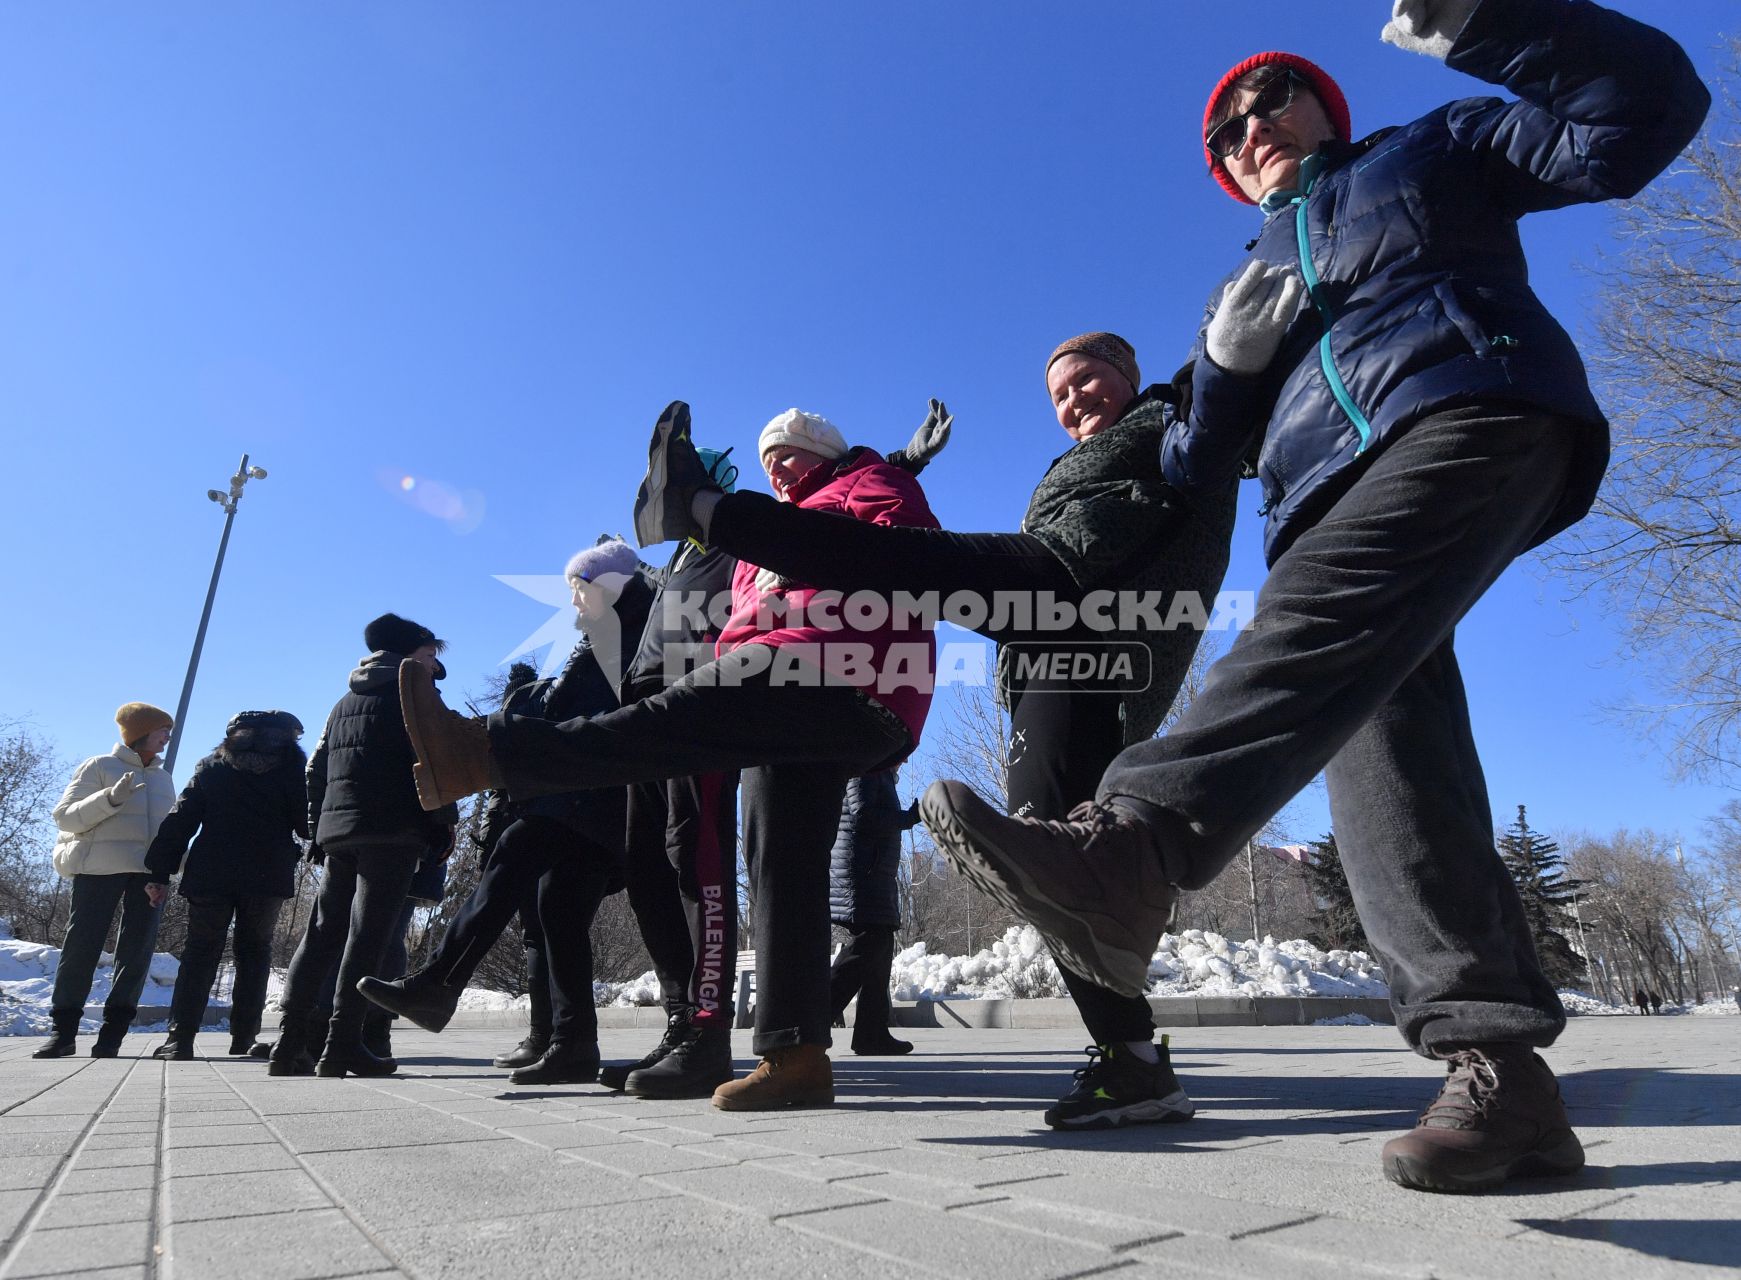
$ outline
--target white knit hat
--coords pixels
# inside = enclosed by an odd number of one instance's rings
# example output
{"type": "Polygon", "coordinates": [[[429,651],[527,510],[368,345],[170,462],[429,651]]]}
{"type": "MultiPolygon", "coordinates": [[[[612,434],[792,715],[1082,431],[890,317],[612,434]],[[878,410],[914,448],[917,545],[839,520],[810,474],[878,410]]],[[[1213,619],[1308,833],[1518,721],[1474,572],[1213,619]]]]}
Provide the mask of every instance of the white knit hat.
{"type": "Polygon", "coordinates": [[[776,416],[762,430],[758,444],[758,457],[764,461],[768,452],[778,447],[789,446],[805,450],[829,460],[841,459],[849,450],[844,436],[836,426],[823,417],[792,408],[776,416]]]}

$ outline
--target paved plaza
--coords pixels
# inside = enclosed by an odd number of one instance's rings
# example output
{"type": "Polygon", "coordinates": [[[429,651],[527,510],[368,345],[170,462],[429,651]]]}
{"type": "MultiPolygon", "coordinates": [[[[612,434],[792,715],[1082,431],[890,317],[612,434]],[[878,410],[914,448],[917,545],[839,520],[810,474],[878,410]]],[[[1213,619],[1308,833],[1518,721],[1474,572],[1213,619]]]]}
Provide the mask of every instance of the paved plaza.
{"type": "MultiPolygon", "coordinates": [[[[837,1059],[838,1106],[831,1110],[753,1115],[719,1113],[704,1101],[647,1103],[586,1086],[517,1091],[487,1061],[516,1037],[502,1030],[397,1034],[402,1074],[380,1082],[271,1079],[260,1061],[30,1060],[36,1040],[0,1040],[0,1280],[48,1276],[203,1278],[656,1276],[859,1277],[1280,1276],[1627,1277],[1734,1275],[1741,1264],[1741,1017],[1575,1019],[1553,1055],[1591,1162],[1579,1177],[1526,1184],[1488,1198],[1404,1192],[1381,1179],[1377,1151],[1433,1094],[1435,1067],[1404,1052],[1390,1027],[1196,1028],[1174,1034],[1175,1064],[1201,1111],[1192,1123],[1094,1134],[1053,1134],[1039,1117],[1082,1061],[1080,1032],[917,1030],[909,1059],[837,1059]]],[[[638,1056],[657,1031],[604,1031],[606,1059],[638,1056]]],[[[142,1054],[162,1038],[133,1035],[124,1051],[142,1054]]],[[[228,1038],[202,1034],[199,1049],[220,1055],[228,1038]]],[[[748,1067],[748,1033],[738,1032],[739,1067],[748,1067]]]]}

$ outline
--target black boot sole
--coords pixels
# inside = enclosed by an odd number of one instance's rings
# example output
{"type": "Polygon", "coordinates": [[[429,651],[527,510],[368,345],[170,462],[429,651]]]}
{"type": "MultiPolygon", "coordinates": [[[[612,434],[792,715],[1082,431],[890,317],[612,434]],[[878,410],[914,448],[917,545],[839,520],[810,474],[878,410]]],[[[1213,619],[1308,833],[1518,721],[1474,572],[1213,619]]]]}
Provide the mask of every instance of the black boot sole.
{"type": "Polygon", "coordinates": [[[1404,1156],[1385,1156],[1382,1169],[1387,1179],[1406,1189],[1451,1194],[1477,1194],[1498,1189],[1513,1178],[1569,1176],[1579,1171],[1585,1164],[1584,1150],[1576,1135],[1568,1132],[1541,1148],[1528,1152],[1505,1163],[1484,1169],[1461,1171],[1438,1168],[1423,1160],[1404,1156]]]}
{"type": "Polygon", "coordinates": [[[438,1008],[424,1008],[414,998],[408,999],[404,990],[372,977],[364,977],[357,982],[357,990],[377,1006],[404,1017],[426,1031],[439,1034],[448,1024],[457,1008],[457,995],[453,1006],[438,1008]]]}

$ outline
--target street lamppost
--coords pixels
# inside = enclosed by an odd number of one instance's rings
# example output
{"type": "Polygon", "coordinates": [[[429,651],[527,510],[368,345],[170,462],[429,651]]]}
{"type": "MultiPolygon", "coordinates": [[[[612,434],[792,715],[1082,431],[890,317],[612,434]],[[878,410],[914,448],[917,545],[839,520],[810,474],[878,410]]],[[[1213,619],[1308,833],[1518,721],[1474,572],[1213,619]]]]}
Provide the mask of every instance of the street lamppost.
{"type": "Polygon", "coordinates": [[[208,489],[207,498],[220,505],[226,513],[226,519],[175,717],[175,732],[169,744],[164,765],[166,773],[172,773],[211,612],[232,526],[243,489],[249,479],[266,479],[267,473],[264,468],[249,465],[249,456],[243,454],[236,473],[230,479],[228,491],[208,489]]]}

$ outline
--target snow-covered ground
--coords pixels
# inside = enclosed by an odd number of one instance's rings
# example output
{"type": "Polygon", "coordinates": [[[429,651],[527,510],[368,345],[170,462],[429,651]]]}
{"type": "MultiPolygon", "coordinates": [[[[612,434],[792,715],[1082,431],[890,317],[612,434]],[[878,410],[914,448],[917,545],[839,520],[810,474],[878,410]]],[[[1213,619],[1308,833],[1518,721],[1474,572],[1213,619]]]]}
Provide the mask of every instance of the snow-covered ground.
{"type": "MultiPolygon", "coordinates": [[[[1150,966],[1150,996],[1187,997],[1200,995],[1343,996],[1387,997],[1388,989],[1379,964],[1364,952],[1323,951],[1302,940],[1233,940],[1212,932],[1191,930],[1163,936],[1150,966]]],[[[899,999],[1039,998],[1066,995],[1064,985],[1036,930],[1018,925],[989,948],[970,956],[935,955],[921,942],[899,952],[893,966],[894,995],[899,999]]],[[[0,1035],[47,1034],[53,982],[60,955],[59,948],[15,940],[6,921],[0,919],[0,1035]]],[[[651,971],[625,984],[594,983],[595,1001],[602,1006],[650,1006],[660,1003],[658,983],[651,971]]],[[[180,964],[174,956],[155,954],[141,1005],[167,1006],[180,964]]],[[[525,1008],[526,998],[474,987],[463,994],[460,1009],[502,1011],[525,1008]]],[[[1565,990],[1560,995],[1569,1015],[1610,1015],[1630,1012],[1581,991],[1565,990]]],[[[107,997],[113,977],[113,956],[102,956],[86,1008],[95,1009],[107,997]]],[[[1741,1013],[1731,999],[1689,1007],[1683,1011],[1712,1017],[1741,1013]]],[[[268,999],[275,998],[282,981],[282,972],[274,972],[268,999]]],[[[1323,1020],[1330,1025],[1353,1024],[1349,1018],[1323,1020]]],[[[95,1031],[96,1021],[87,1017],[82,1030],[95,1031]]]]}

